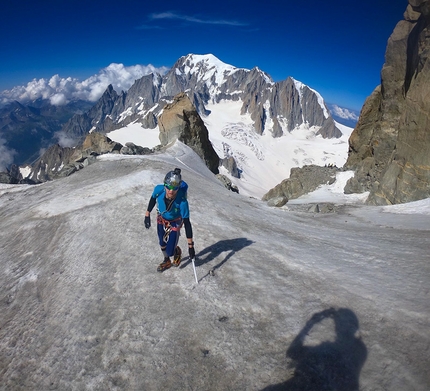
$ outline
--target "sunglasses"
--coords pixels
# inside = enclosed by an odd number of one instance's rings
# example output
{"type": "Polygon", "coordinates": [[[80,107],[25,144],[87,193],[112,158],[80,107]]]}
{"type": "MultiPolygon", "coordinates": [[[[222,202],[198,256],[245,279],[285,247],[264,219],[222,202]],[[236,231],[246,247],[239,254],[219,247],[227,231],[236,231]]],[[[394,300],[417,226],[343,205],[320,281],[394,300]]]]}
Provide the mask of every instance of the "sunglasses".
{"type": "Polygon", "coordinates": [[[164,184],[165,188],[172,191],[175,191],[179,189],[179,186],[175,186],[167,184],[164,184]]]}

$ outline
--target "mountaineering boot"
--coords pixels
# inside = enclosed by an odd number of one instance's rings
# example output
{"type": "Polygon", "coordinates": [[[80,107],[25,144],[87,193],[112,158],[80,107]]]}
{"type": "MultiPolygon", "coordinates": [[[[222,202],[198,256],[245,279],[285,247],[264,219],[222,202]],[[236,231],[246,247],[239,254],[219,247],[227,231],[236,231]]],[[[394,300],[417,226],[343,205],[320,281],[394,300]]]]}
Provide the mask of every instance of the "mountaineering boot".
{"type": "Polygon", "coordinates": [[[173,264],[176,268],[177,267],[179,266],[181,262],[181,258],[182,252],[179,246],[178,245],[175,249],[174,253],[174,257],[173,264]]]}
{"type": "Polygon", "coordinates": [[[171,266],[171,262],[169,257],[165,257],[163,262],[157,267],[157,271],[159,272],[163,272],[165,270],[170,268],[171,266]]]}

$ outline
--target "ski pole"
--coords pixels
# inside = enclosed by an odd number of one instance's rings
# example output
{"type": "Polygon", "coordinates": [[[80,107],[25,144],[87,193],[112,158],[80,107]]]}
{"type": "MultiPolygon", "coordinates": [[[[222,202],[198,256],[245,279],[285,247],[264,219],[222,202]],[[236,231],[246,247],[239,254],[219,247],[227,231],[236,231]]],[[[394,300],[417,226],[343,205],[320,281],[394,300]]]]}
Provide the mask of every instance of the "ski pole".
{"type": "Polygon", "coordinates": [[[198,280],[196,271],[195,262],[195,258],[192,258],[192,263],[195,279],[195,280],[197,284],[199,283],[198,280]]]}

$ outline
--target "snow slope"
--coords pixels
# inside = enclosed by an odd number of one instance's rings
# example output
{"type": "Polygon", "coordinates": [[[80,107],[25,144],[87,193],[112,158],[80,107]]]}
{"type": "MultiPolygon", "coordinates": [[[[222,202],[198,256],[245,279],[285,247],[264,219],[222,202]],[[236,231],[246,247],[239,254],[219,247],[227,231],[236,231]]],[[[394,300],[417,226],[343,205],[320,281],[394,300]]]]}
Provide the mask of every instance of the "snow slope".
{"type": "MultiPolygon", "coordinates": [[[[360,204],[342,205],[336,213],[316,214],[268,207],[264,202],[227,191],[191,150],[179,142],[165,153],[143,156],[103,155],[93,164],[67,178],[34,186],[1,186],[0,193],[0,382],[2,390],[269,390],[277,389],[314,391],[323,389],[398,390],[430,390],[430,333],[429,261],[430,231],[429,200],[393,207],[368,207],[360,204]],[[190,261],[185,257],[181,266],[159,274],[156,268],[162,257],[156,238],[155,227],[144,229],[143,215],[153,189],[172,167],[180,167],[189,186],[189,200],[196,247],[199,284],[195,283],[190,261]]],[[[336,190],[326,191],[327,201],[331,200],[336,190]]]]}

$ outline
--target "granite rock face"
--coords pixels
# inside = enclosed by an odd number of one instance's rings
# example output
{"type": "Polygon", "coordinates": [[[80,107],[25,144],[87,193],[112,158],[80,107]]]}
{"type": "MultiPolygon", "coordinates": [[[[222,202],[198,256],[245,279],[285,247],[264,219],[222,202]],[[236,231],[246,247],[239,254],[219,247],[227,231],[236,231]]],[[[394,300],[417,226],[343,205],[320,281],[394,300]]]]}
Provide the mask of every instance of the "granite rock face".
{"type": "Polygon", "coordinates": [[[75,151],[73,148],[67,147],[62,147],[58,144],[54,144],[46,150],[44,154],[38,159],[32,167],[31,172],[28,178],[36,183],[44,182],[58,177],[58,174],[70,160],[75,151]]]}
{"type": "Polygon", "coordinates": [[[181,93],[174,97],[174,101],[166,106],[159,118],[160,140],[161,145],[165,146],[177,140],[181,141],[195,151],[205,163],[206,165],[213,173],[218,174],[218,169],[220,160],[209,139],[208,131],[203,121],[197,112],[191,101],[185,93],[181,93]]]}
{"type": "Polygon", "coordinates": [[[45,182],[70,175],[79,170],[95,162],[98,155],[109,153],[136,154],[146,154],[152,152],[144,148],[130,144],[125,151],[121,144],[113,141],[101,133],[92,133],[87,135],[83,142],[75,148],[63,147],[57,144],[52,145],[35,163],[31,168],[30,174],[24,179],[37,183],[45,182]]]}
{"type": "Polygon", "coordinates": [[[269,201],[269,206],[273,201],[275,199],[285,198],[286,200],[294,199],[311,192],[317,189],[321,185],[335,183],[337,168],[333,166],[327,167],[323,167],[315,165],[308,165],[300,168],[296,167],[292,168],[290,172],[290,177],[284,180],[264,195],[262,199],[264,201],[269,201]]]}
{"type": "Polygon", "coordinates": [[[90,110],[82,114],[76,114],[63,126],[62,131],[70,138],[78,140],[82,142],[90,131],[96,131],[100,133],[106,133],[116,128],[113,124],[112,115],[118,108],[119,102],[124,98],[124,94],[118,95],[110,84],[102,96],[90,110]]]}
{"type": "Polygon", "coordinates": [[[366,101],[362,109],[358,123],[349,140],[349,155],[344,167],[355,171],[355,176],[346,184],[345,193],[370,191],[367,204],[380,205],[403,203],[430,197],[430,64],[429,60],[430,50],[430,0],[410,0],[404,15],[404,19],[398,23],[388,41],[385,58],[385,63],[381,72],[381,83],[366,101]]]}

